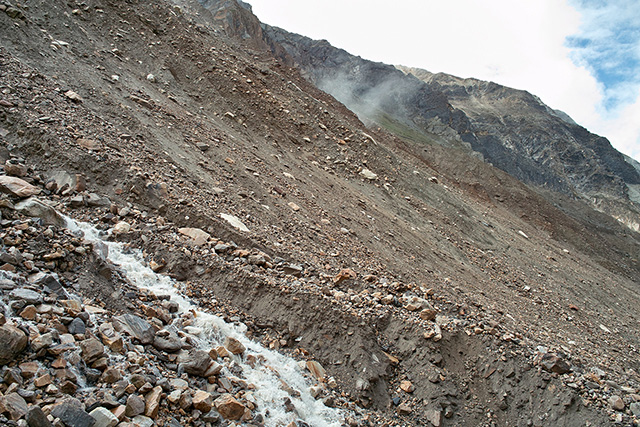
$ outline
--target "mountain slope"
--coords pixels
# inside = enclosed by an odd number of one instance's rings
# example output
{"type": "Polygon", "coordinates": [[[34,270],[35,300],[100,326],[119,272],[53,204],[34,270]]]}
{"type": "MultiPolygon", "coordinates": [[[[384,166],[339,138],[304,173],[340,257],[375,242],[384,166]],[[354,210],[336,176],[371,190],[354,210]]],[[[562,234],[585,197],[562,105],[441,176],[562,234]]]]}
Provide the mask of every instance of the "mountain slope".
{"type": "Polygon", "coordinates": [[[574,197],[582,197],[591,201],[595,207],[625,221],[634,231],[640,227],[640,216],[637,205],[629,201],[628,186],[639,184],[640,176],[609,143],[606,139],[593,134],[541,103],[539,99],[526,92],[472,79],[462,79],[442,74],[434,75],[425,71],[400,67],[407,75],[400,75],[395,67],[365,60],[333,47],[325,41],[316,41],[265,25],[263,30],[271,46],[283,47],[292,61],[319,87],[333,95],[364,119],[369,120],[398,133],[398,127],[414,129],[427,135],[436,134],[445,137],[449,144],[458,145],[463,142],[487,161],[526,183],[550,189],[574,197]]]}
{"type": "MultiPolygon", "coordinates": [[[[345,425],[525,425],[539,422],[569,425],[605,425],[617,417],[630,422],[632,395],[638,392],[637,280],[640,245],[636,235],[583,203],[555,195],[543,196],[502,171],[460,150],[433,144],[397,138],[382,130],[367,128],[354,114],[253,41],[242,36],[256,30],[254,16],[242,13],[240,20],[227,20],[224,8],[214,14],[189,1],[132,2],[53,3],[41,1],[20,9],[25,20],[0,13],[1,160],[26,165],[28,179],[41,190],[42,199],[69,215],[86,220],[105,230],[120,230],[111,237],[139,250],[149,266],[178,280],[180,288],[204,310],[244,324],[249,337],[304,362],[320,362],[327,375],[311,363],[319,377],[303,387],[314,387],[320,405],[333,405],[345,410],[345,425]],[[82,177],[87,189],[57,190],[49,183],[61,171],[82,177]],[[623,396],[624,410],[613,410],[608,403],[614,392],[623,396]],[[239,229],[226,220],[230,214],[247,227],[239,229]],[[200,228],[197,241],[186,236],[200,228]]],[[[163,366],[159,374],[149,364],[131,364],[122,381],[137,382],[134,371],[170,380],[186,375],[192,391],[207,390],[216,396],[230,392],[250,410],[244,425],[270,425],[269,412],[287,412],[294,423],[307,421],[305,410],[293,411],[285,399],[263,408],[252,404],[253,387],[227,358],[228,373],[204,379],[179,370],[173,355],[138,342],[133,349],[163,366]]],[[[117,268],[37,261],[37,269],[53,268],[88,295],[97,295],[106,305],[108,321],[128,305],[148,304],[145,296],[129,296],[117,268]],[[95,278],[110,272],[112,290],[100,280],[82,281],[82,274],[95,278]]],[[[170,382],[157,420],[198,425],[206,414],[185,399],[174,402],[170,382]]],[[[3,227],[23,227],[24,215],[14,210],[15,198],[2,194],[3,227]]],[[[101,382],[94,388],[73,394],[88,405],[114,388],[101,382]]],[[[34,391],[32,405],[49,408],[65,398],[61,393],[42,396],[34,391]]],[[[51,241],[33,257],[49,257],[60,242],[51,241]]],[[[16,270],[26,281],[33,272],[21,264],[16,270]]],[[[48,368],[54,358],[30,352],[48,368]]],[[[1,384],[2,394],[21,386],[1,384]]],[[[434,93],[433,104],[450,108],[434,93]]],[[[119,400],[134,394],[128,385],[119,400]]],[[[19,250],[35,252],[26,242],[19,250]]],[[[55,236],[69,234],[57,228],[55,236]]]]}

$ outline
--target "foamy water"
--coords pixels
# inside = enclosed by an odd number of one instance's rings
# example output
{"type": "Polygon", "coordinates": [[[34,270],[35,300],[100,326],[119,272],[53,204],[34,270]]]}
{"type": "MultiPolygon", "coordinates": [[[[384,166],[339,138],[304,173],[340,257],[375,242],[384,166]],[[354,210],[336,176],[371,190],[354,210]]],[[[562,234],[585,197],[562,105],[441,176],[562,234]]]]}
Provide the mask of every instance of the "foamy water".
{"type": "Polygon", "coordinates": [[[167,295],[179,305],[179,312],[195,312],[195,321],[192,325],[200,331],[196,337],[201,347],[205,350],[223,344],[225,337],[232,337],[238,340],[247,348],[245,355],[255,355],[258,361],[253,367],[244,361],[244,357],[232,356],[234,360],[241,368],[241,373],[236,375],[256,387],[251,393],[257,404],[257,412],[264,416],[265,425],[275,427],[284,426],[292,421],[301,420],[314,427],[340,427],[345,416],[344,410],[326,407],[321,401],[315,400],[308,389],[311,385],[294,359],[268,349],[245,336],[246,326],[242,324],[229,324],[219,317],[203,311],[193,302],[181,293],[178,284],[170,277],[156,273],[145,264],[140,251],[127,248],[122,243],[105,241],[101,233],[89,224],[74,221],[66,217],[70,231],[83,231],[85,240],[99,242],[107,248],[106,258],[124,272],[131,283],[142,289],[146,289],[157,295],[167,295]],[[281,380],[291,388],[299,392],[300,396],[292,396],[281,387],[281,380]],[[284,403],[287,398],[294,404],[296,414],[285,410],[284,403]]]}

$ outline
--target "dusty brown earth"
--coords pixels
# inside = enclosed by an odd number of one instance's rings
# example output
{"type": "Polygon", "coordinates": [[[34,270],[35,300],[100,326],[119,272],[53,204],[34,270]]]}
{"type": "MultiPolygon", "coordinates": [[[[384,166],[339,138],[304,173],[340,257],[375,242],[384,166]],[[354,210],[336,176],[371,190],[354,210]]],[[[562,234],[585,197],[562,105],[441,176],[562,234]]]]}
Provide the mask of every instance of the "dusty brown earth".
{"type": "MultiPolygon", "coordinates": [[[[498,170],[457,151],[403,141],[376,129],[368,129],[342,105],[309,84],[294,69],[281,65],[266,52],[252,49],[228,38],[211,24],[210,17],[196,2],[28,1],[16,6],[5,3],[0,15],[0,141],[2,162],[19,157],[30,168],[29,176],[42,186],[55,171],[83,174],[87,190],[109,198],[115,206],[72,208],[72,195],[46,195],[63,212],[112,227],[119,219],[133,226],[130,232],[120,237],[144,251],[160,270],[186,284],[193,298],[214,312],[241,318],[256,339],[298,358],[312,356],[336,379],[345,405],[364,411],[357,421],[363,425],[637,425],[631,406],[639,400],[638,325],[640,236],[581,202],[536,191],[498,170]],[[178,227],[198,227],[214,237],[198,247],[177,232],[178,227]],[[541,357],[552,353],[570,366],[570,372],[546,366],[541,357]],[[251,231],[239,231],[220,217],[221,212],[238,217],[251,231]],[[612,409],[611,396],[621,396],[624,408],[612,409]],[[240,251],[214,248],[232,241],[240,251]],[[9,6],[21,13],[13,18],[6,13],[9,6]],[[267,262],[249,255],[267,256],[267,262]]],[[[104,299],[116,311],[117,300],[104,299]]]]}

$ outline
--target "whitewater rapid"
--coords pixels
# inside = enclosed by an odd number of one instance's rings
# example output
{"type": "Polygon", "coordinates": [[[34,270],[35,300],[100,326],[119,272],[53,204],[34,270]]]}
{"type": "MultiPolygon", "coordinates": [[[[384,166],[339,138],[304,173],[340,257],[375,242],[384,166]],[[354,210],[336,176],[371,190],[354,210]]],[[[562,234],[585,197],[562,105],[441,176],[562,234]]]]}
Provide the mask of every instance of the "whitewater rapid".
{"type": "Polygon", "coordinates": [[[103,247],[100,251],[105,258],[123,271],[130,282],[139,288],[148,290],[157,295],[168,296],[179,305],[179,312],[193,312],[196,320],[189,329],[190,333],[195,334],[200,346],[206,350],[221,345],[226,337],[232,337],[240,341],[246,348],[245,355],[252,354],[259,361],[252,366],[240,356],[232,356],[234,360],[241,368],[241,378],[256,387],[251,393],[257,405],[257,412],[263,414],[265,426],[274,427],[283,426],[293,421],[301,420],[314,427],[340,427],[345,417],[344,411],[326,406],[311,395],[309,383],[297,361],[280,353],[272,351],[246,337],[245,333],[247,329],[244,324],[228,323],[221,318],[204,311],[196,304],[182,294],[176,281],[167,276],[156,273],[146,265],[140,251],[128,248],[124,244],[105,240],[105,235],[89,224],[66,218],[68,228],[73,232],[82,232],[86,240],[103,247]],[[295,412],[287,412],[283,402],[289,398],[295,408],[295,412]],[[293,396],[282,388],[282,383],[299,392],[299,396],[293,396]]]}

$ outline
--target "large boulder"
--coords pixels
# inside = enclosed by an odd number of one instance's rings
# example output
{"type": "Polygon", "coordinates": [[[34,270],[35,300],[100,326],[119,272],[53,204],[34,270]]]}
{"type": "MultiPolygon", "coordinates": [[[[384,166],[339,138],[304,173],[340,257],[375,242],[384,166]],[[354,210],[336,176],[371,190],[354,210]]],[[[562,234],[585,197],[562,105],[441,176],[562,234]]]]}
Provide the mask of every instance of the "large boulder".
{"type": "Polygon", "coordinates": [[[216,409],[224,419],[229,420],[239,420],[244,414],[246,407],[239,402],[230,394],[223,394],[214,401],[214,405],[216,409]]]}
{"type": "Polygon", "coordinates": [[[150,344],[154,342],[155,332],[150,323],[138,316],[137,316],[128,313],[123,315],[119,316],[114,319],[114,327],[120,332],[125,332],[137,340],[142,344],[150,344]]]}
{"type": "Polygon", "coordinates": [[[25,198],[30,197],[39,193],[40,193],[41,189],[32,185],[25,181],[21,179],[16,177],[6,176],[0,176],[0,191],[4,193],[8,194],[14,197],[25,198]]]}
{"type": "Polygon", "coordinates": [[[14,360],[26,347],[28,342],[28,337],[21,329],[9,324],[0,326],[0,366],[7,364],[14,360]]]}
{"type": "Polygon", "coordinates": [[[212,362],[212,360],[208,352],[201,350],[194,350],[189,352],[185,355],[181,355],[180,360],[182,366],[184,371],[192,375],[200,376],[204,376],[212,362]]]}
{"type": "Polygon", "coordinates": [[[45,204],[35,197],[31,197],[20,202],[15,205],[15,210],[27,216],[41,218],[46,225],[54,225],[60,227],[66,227],[66,220],[54,209],[52,207],[45,204]]]}

